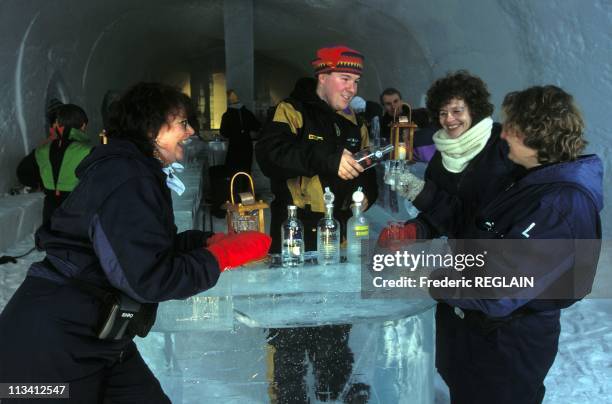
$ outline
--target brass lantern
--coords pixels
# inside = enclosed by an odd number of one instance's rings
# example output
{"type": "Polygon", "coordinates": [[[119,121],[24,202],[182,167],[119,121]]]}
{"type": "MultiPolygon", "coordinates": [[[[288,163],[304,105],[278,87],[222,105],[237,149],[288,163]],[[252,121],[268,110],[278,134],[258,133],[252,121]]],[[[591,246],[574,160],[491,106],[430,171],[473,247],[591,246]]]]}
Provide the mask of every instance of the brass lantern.
{"type": "Polygon", "coordinates": [[[232,176],[230,184],[230,194],[231,202],[227,201],[225,205],[228,233],[238,233],[251,230],[265,233],[264,216],[264,210],[270,206],[262,200],[256,201],[255,198],[254,184],[251,176],[245,172],[238,172],[232,176]],[[245,192],[239,193],[240,202],[236,204],[234,196],[234,180],[241,175],[247,176],[250,183],[251,192],[245,192]]]}
{"type": "Polygon", "coordinates": [[[394,112],[393,122],[391,126],[390,142],[394,147],[391,158],[395,160],[406,160],[412,164],[414,157],[414,134],[415,130],[418,126],[412,122],[411,116],[412,112],[411,106],[407,103],[401,103],[408,107],[409,115],[405,116],[401,115],[396,117],[394,112]]]}

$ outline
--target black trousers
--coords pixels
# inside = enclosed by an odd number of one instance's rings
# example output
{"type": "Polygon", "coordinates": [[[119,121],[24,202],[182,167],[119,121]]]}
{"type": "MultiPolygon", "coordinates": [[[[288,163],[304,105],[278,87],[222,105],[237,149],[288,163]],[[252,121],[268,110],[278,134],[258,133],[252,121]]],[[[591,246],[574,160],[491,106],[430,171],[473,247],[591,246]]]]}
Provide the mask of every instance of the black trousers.
{"type": "MultiPolygon", "coordinates": [[[[97,300],[68,285],[61,285],[42,278],[27,277],[0,315],[0,383],[68,383],[70,399],[36,399],[35,402],[80,403],[171,403],[157,380],[143,360],[132,340],[128,338],[118,341],[104,341],[96,338],[93,329],[97,320],[97,300]]],[[[22,402],[14,399],[5,402],[22,402]]]]}
{"type": "MultiPolygon", "coordinates": [[[[288,403],[295,404],[308,402],[305,380],[307,365],[306,358],[312,363],[315,379],[317,399],[325,401],[338,399],[352,372],[353,354],[348,345],[348,340],[351,325],[327,325],[329,326],[269,329],[269,343],[273,357],[272,363],[273,369],[271,373],[273,378],[270,388],[270,395],[272,403],[288,403]]],[[[304,241],[307,252],[316,250],[316,226],[324,214],[298,208],[297,214],[304,226],[304,241]]],[[[273,203],[271,223],[272,245],[270,251],[274,253],[280,253],[281,224],[287,219],[287,209],[285,205],[273,203]]],[[[345,222],[345,218],[339,218],[341,222],[345,222]]]]}
{"type": "Polygon", "coordinates": [[[270,387],[270,397],[272,403],[308,403],[305,379],[307,364],[306,359],[310,360],[312,364],[315,378],[315,387],[317,399],[325,401],[338,399],[351,374],[353,362],[353,355],[348,345],[348,341],[351,325],[333,325],[328,326],[275,329],[269,329],[269,343],[271,347],[273,358],[273,380],[270,387]]]}
{"type": "Polygon", "coordinates": [[[480,314],[465,312],[464,318],[457,317],[453,308],[444,303],[438,303],[436,311],[436,367],[449,387],[451,402],[455,404],[541,404],[545,393],[544,379],[554,361],[558,348],[558,342],[560,331],[559,310],[545,313],[528,314],[505,322],[486,323],[480,314]]]}

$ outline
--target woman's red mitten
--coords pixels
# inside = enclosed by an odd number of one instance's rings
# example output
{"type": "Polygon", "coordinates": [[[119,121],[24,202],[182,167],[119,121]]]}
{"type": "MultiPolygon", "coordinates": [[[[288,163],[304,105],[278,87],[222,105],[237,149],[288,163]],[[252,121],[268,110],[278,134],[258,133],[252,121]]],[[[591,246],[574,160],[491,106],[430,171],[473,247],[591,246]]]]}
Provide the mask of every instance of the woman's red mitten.
{"type": "Polygon", "coordinates": [[[210,246],[227,237],[228,235],[224,233],[214,233],[213,235],[209,237],[206,241],[206,246],[210,246]]]}
{"type": "Polygon", "coordinates": [[[249,231],[240,233],[227,235],[206,248],[214,255],[219,265],[221,271],[239,266],[255,260],[264,258],[267,254],[271,244],[271,237],[265,234],[255,231],[249,231]]]}

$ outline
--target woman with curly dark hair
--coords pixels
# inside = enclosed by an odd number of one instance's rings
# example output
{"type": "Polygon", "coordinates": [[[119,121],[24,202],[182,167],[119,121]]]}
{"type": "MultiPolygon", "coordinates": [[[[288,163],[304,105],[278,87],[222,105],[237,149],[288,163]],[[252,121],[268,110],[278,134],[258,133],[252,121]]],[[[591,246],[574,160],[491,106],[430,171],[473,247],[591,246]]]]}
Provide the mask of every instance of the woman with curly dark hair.
{"type": "MultiPolygon", "coordinates": [[[[508,143],[510,160],[526,169],[525,174],[478,213],[472,227],[472,234],[479,239],[496,239],[500,241],[478,241],[479,250],[488,250],[486,262],[477,275],[503,279],[531,278],[532,282],[522,287],[460,288],[438,291],[436,298],[442,301],[437,307],[454,308],[443,317],[438,315],[438,369],[449,386],[452,403],[541,403],[545,394],[544,380],[557,355],[560,330],[560,311],[586,296],[591,290],[600,253],[601,225],[599,213],[603,207],[603,164],[596,155],[581,155],[586,143],[583,136],[583,119],[571,96],[560,88],[551,85],[533,87],[506,95],[503,103],[504,123],[501,138],[508,143]]],[[[474,275],[449,271],[446,277],[474,279],[474,275]]]]}
{"type": "MultiPolygon", "coordinates": [[[[416,218],[408,221],[399,232],[386,228],[379,235],[379,245],[386,248],[396,244],[398,232],[400,240],[429,239],[444,236],[455,240],[477,238],[478,234],[473,225],[477,213],[512,183],[523,170],[508,158],[508,145],[501,138],[501,125],[492,121],[493,106],[489,100],[490,95],[484,81],[462,69],[435,81],[427,92],[427,107],[430,114],[438,118],[441,128],[433,137],[437,150],[427,167],[424,181],[411,174],[408,187],[399,191],[421,211],[416,218]]],[[[471,401],[457,401],[457,391],[465,391],[454,381],[459,377],[457,359],[467,347],[463,346],[465,333],[462,321],[451,305],[441,300],[436,307],[436,368],[450,387],[453,403],[466,402],[476,402],[477,391],[472,392],[471,401]]],[[[453,252],[458,255],[467,247],[461,242],[455,242],[453,252]]]]}
{"type": "Polygon", "coordinates": [[[0,383],[68,383],[71,403],[130,402],[169,403],[159,383],[144,362],[132,340],[135,335],[145,336],[153,324],[158,302],[189,297],[214,286],[222,271],[265,256],[272,240],[265,234],[252,232],[223,236],[192,230],[177,234],[166,176],[162,169],[183,157],[183,142],[194,133],[187,119],[190,106],[189,98],[172,87],[155,83],[141,83],[128,90],[113,106],[108,127],[109,143],[94,148],[76,169],[80,183],[37,234],[38,243],[46,252],[46,258],[30,267],[26,278],[0,315],[0,383]]]}
{"type": "MultiPolygon", "coordinates": [[[[521,169],[508,159],[508,145],[500,139],[501,125],[492,121],[493,106],[489,100],[490,95],[484,81],[462,69],[435,81],[427,93],[427,108],[430,114],[437,117],[442,128],[432,136],[437,149],[427,168],[424,181],[413,175],[409,175],[409,185],[398,192],[411,201],[421,212],[417,218],[406,223],[401,234],[403,239],[446,237],[453,238],[469,238],[467,232],[476,212],[490,201],[511,182],[521,169]]],[[[390,231],[384,228],[378,242],[383,246],[388,245],[390,231]]]]}

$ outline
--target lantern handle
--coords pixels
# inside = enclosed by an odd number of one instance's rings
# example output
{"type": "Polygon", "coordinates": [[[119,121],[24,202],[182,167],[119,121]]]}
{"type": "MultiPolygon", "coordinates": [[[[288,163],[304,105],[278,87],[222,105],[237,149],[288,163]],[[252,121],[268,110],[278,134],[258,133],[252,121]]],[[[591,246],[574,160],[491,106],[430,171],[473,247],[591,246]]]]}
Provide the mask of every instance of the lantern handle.
{"type": "Polygon", "coordinates": [[[230,186],[230,190],[231,204],[235,204],[234,198],[234,194],[233,190],[234,186],[234,181],[237,176],[242,175],[246,175],[248,178],[250,182],[251,190],[254,198],[255,194],[254,187],[254,184],[252,178],[248,173],[244,172],[241,171],[234,174],[231,179],[230,186]]]}
{"type": "MultiPolygon", "coordinates": [[[[402,102],[401,106],[407,106],[409,110],[409,113],[408,122],[412,122],[411,116],[412,114],[412,108],[410,104],[405,102],[402,102]]],[[[394,109],[393,122],[394,123],[398,123],[398,121],[396,121],[396,116],[397,108],[395,111],[394,109]]],[[[402,109],[400,108],[398,109],[400,110],[402,109]]],[[[398,119],[399,121],[399,116],[398,119]]]]}

